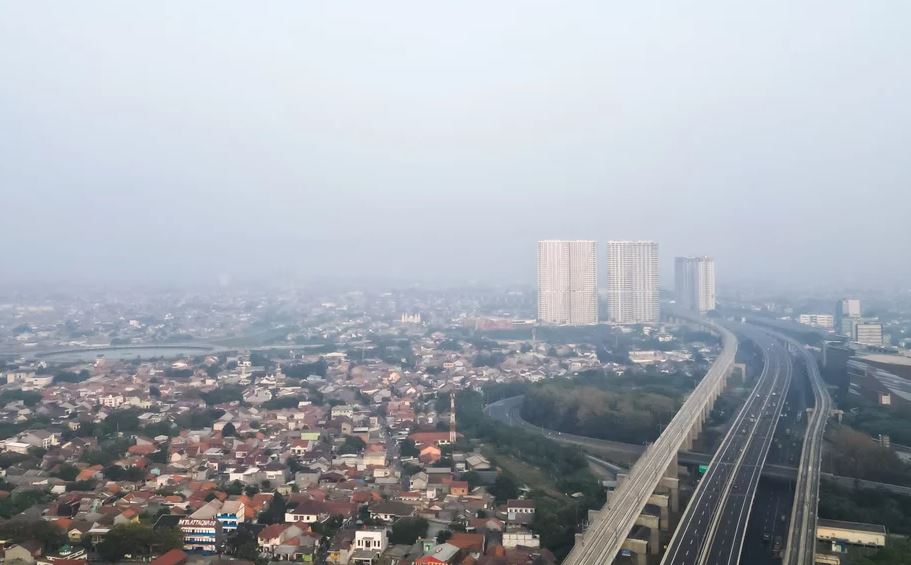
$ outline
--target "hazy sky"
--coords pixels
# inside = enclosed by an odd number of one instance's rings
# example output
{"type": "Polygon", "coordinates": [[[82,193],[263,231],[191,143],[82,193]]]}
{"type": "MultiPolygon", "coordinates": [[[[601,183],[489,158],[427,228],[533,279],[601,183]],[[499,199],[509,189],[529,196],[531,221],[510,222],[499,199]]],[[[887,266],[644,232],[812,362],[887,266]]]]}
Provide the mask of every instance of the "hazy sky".
{"type": "Polygon", "coordinates": [[[677,254],[715,255],[720,284],[731,279],[911,285],[911,2],[896,0],[549,2],[530,1],[210,2],[53,2],[0,0],[0,255],[3,280],[213,280],[217,277],[360,276],[449,280],[533,281],[535,240],[548,238],[657,239],[665,274],[677,254]]]}

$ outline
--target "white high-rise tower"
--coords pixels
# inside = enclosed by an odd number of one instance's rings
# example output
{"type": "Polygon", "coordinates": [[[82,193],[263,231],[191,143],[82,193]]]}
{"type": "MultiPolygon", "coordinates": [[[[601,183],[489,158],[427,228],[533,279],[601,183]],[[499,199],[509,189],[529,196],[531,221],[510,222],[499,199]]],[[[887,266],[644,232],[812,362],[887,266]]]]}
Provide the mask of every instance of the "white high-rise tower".
{"type": "Polygon", "coordinates": [[[675,262],[675,287],[677,304],[683,308],[704,313],[715,309],[716,305],[715,294],[715,270],[714,259],[710,257],[676,257],[675,262]]]}
{"type": "Polygon", "coordinates": [[[607,241],[607,278],[608,320],[613,323],[625,324],[640,323],[656,323],[659,319],[658,270],[658,244],[651,241],[607,241]]]}
{"type": "Polygon", "coordinates": [[[538,322],[550,324],[581,325],[598,323],[597,276],[597,254],[595,241],[570,241],[549,240],[538,242],[537,257],[538,283],[538,322]]]}

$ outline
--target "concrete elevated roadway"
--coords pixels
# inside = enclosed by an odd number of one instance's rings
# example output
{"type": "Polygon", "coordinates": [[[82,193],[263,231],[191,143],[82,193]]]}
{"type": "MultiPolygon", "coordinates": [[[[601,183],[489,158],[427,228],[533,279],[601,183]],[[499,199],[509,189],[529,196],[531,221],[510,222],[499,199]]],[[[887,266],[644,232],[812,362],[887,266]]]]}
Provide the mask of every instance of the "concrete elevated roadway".
{"type": "MultiPolygon", "coordinates": [[[[589,528],[582,534],[577,535],[576,545],[563,562],[568,565],[598,565],[611,563],[622,548],[628,547],[627,539],[660,484],[671,485],[672,491],[676,491],[677,455],[681,449],[689,449],[709,414],[716,399],[723,390],[734,363],[738,340],[731,331],[710,321],[683,313],[676,313],[672,315],[698,323],[722,337],[722,350],[712,366],[656,441],[647,448],[632,467],[627,477],[609,497],[604,507],[593,515],[589,528]]],[[[653,553],[658,551],[658,547],[649,547],[653,553]]]]}
{"type": "Polygon", "coordinates": [[[813,390],[814,405],[805,434],[796,484],[790,524],[783,560],[783,565],[812,565],[815,558],[816,532],[819,487],[824,434],[827,421],[832,408],[832,402],[821,376],[815,357],[804,347],[794,340],[781,336],[790,343],[793,349],[799,352],[802,362],[806,365],[807,373],[813,390]]]}
{"type": "Polygon", "coordinates": [[[763,370],[749,398],[741,409],[711,462],[708,470],[698,485],[661,562],[668,565],[730,565],[738,563],[749,519],[752,503],[791,379],[791,359],[785,347],[766,333],[753,329],[742,328],[737,330],[761,347],[764,359],[763,370]]]}

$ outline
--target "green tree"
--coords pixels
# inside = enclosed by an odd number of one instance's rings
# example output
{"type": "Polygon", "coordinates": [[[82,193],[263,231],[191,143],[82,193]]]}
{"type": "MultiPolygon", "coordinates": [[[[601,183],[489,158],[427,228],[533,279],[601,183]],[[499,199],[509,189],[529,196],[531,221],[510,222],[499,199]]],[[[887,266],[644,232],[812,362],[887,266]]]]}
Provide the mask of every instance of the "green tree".
{"type": "Polygon", "coordinates": [[[418,457],[420,453],[416,446],[414,441],[409,439],[404,439],[399,443],[400,451],[400,455],[403,457],[418,457]]]}
{"type": "Polygon", "coordinates": [[[63,463],[58,466],[56,470],[51,473],[51,475],[65,481],[74,481],[80,471],[77,467],[69,463],[63,463]]]}
{"type": "Polygon", "coordinates": [[[236,480],[225,486],[224,490],[227,494],[235,496],[243,494],[244,486],[242,482],[238,480],[236,480]]]}
{"type": "Polygon", "coordinates": [[[452,537],[453,533],[449,529],[445,529],[440,531],[437,535],[436,540],[437,544],[443,544],[452,537]]]}
{"type": "Polygon", "coordinates": [[[419,517],[407,517],[398,520],[392,525],[391,534],[388,541],[392,544],[399,544],[410,545],[414,544],[417,539],[426,535],[429,524],[426,519],[419,517]]]}
{"type": "Polygon", "coordinates": [[[480,485],[481,481],[480,475],[475,471],[469,471],[462,474],[462,480],[468,483],[470,489],[473,489],[480,485]]]}
{"type": "Polygon", "coordinates": [[[280,493],[276,492],[266,509],[259,514],[258,521],[261,524],[273,524],[284,523],[285,515],[287,508],[287,504],[284,498],[280,493]]]}
{"type": "Polygon", "coordinates": [[[488,490],[490,494],[494,496],[497,501],[501,503],[510,499],[514,499],[518,496],[519,492],[518,486],[512,478],[505,474],[501,473],[497,477],[493,485],[488,490]]]}
{"type": "Polygon", "coordinates": [[[236,434],[236,429],[232,422],[228,422],[222,429],[222,437],[234,437],[236,434]]]}
{"type": "Polygon", "coordinates": [[[110,530],[103,540],[97,547],[98,554],[103,560],[112,562],[122,560],[127,553],[135,557],[145,557],[160,553],[183,546],[183,537],[181,531],[174,529],[164,529],[156,531],[150,526],[142,524],[116,525],[110,530]]]}
{"type": "Polygon", "coordinates": [[[53,523],[42,520],[33,521],[19,520],[13,520],[0,524],[0,537],[16,543],[20,543],[31,540],[39,540],[46,551],[55,551],[67,542],[67,538],[63,530],[53,523]]]}
{"type": "Polygon", "coordinates": [[[346,435],[343,442],[338,451],[339,454],[354,454],[361,453],[366,448],[366,444],[361,438],[354,436],[346,435]]]}

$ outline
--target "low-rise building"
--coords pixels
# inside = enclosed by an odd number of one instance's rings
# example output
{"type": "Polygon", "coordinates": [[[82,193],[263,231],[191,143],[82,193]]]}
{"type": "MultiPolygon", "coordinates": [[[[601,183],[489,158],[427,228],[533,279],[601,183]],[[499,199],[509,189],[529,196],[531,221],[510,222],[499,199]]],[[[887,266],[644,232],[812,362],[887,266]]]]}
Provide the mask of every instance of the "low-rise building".
{"type": "Polygon", "coordinates": [[[184,538],[184,549],[188,551],[201,551],[207,553],[216,553],[221,547],[223,540],[221,523],[217,520],[213,518],[205,519],[195,518],[191,517],[182,519],[178,522],[178,526],[183,534],[184,538]]]}
{"type": "Polygon", "coordinates": [[[817,539],[853,545],[858,545],[870,547],[884,547],[886,542],[886,530],[884,526],[876,524],[857,523],[842,521],[819,519],[817,523],[817,539]]]}

